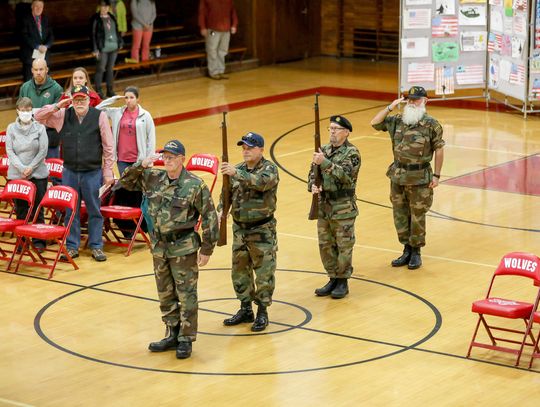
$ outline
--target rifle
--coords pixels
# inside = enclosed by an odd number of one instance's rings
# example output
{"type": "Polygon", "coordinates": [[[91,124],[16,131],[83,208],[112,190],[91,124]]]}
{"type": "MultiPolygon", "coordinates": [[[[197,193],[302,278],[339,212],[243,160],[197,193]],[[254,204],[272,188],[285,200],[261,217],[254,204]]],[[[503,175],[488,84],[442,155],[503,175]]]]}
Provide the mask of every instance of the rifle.
{"type": "MultiPolygon", "coordinates": [[[[318,100],[319,95],[318,91],[315,95],[314,113],[315,117],[315,129],[314,138],[315,152],[318,152],[321,147],[320,132],[319,109],[318,100]]],[[[316,194],[312,194],[312,201],[310,211],[308,217],[309,220],[313,220],[318,219],[319,195],[318,193],[316,194]]],[[[313,165],[314,179],[315,177],[314,184],[318,187],[320,187],[322,183],[320,165],[313,165]]]]}
{"type": "MultiPolygon", "coordinates": [[[[227,244],[227,216],[230,209],[230,179],[229,175],[223,174],[223,182],[221,195],[222,197],[222,210],[219,228],[219,239],[216,246],[222,246],[227,244]]],[[[228,162],[227,129],[226,120],[226,116],[227,112],[223,112],[223,119],[221,127],[222,131],[222,162],[228,162]]]]}

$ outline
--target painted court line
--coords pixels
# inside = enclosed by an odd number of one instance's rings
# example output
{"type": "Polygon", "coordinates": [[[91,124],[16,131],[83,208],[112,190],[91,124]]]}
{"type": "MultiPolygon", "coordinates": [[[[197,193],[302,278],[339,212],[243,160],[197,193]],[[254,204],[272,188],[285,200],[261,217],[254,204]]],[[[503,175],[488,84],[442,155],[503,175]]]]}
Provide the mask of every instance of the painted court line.
{"type": "Polygon", "coordinates": [[[35,407],[32,405],[15,401],[7,399],[1,398],[0,399],[0,403],[4,403],[9,405],[23,407],[35,407]]]}

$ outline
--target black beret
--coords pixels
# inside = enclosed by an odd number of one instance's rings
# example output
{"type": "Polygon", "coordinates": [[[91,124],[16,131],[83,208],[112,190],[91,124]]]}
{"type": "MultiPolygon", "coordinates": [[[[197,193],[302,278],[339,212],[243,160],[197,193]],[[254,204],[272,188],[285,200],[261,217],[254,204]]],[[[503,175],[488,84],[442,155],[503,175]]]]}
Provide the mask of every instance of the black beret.
{"type": "Polygon", "coordinates": [[[339,115],[335,115],[330,117],[330,122],[335,123],[347,129],[352,132],[352,125],[349,120],[344,117],[339,115]]]}

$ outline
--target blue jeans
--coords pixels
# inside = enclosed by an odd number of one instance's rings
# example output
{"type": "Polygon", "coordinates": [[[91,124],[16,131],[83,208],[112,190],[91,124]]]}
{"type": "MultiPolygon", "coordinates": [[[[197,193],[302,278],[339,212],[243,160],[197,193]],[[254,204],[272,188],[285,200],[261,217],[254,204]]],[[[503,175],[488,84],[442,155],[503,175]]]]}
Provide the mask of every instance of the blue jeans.
{"type": "MultiPolygon", "coordinates": [[[[77,191],[79,195],[76,214],[73,221],[67,240],[67,248],[78,250],[80,243],[80,210],[81,198],[85,202],[88,215],[88,225],[89,245],[90,249],[103,248],[102,236],[103,226],[103,218],[100,211],[99,189],[102,184],[102,170],[98,169],[89,171],[73,171],[64,167],[63,172],[62,184],[71,187],[77,191]]],[[[72,211],[68,210],[66,214],[66,224],[72,211]]]]}
{"type": "Polygon", "coordinates": [[[118,161],[117,160],[117,165],[119,172],[120,177],[121,177],[126,168],[127,168],[135,163],[132,162],[118,161]]]}

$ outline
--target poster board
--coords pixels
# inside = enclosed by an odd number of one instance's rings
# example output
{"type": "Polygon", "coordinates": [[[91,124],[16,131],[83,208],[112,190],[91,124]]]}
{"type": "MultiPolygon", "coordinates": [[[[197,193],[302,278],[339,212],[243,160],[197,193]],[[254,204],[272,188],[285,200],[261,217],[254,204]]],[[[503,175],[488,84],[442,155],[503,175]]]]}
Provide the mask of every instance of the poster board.
{"type": "Polygon", "coordinates": [[[458,89],[487,89],[487,61],[488,5],[486,0],[401,0],[400,45],[399,71],[400,75],[400,93],[406,92],[413,85],[422,86],[429,91],[434,91],[435,95],[446,98],[455,94],[458,89]]]}

